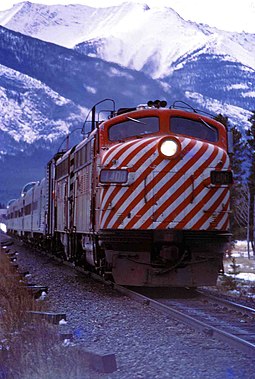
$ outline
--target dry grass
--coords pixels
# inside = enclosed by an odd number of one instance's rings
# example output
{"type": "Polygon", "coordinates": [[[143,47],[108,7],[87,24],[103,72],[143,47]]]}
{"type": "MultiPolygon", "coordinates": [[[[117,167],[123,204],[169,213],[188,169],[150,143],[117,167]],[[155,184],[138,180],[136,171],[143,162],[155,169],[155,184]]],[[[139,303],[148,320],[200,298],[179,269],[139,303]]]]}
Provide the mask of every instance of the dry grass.
{"type": "MultiPolygon", "coordinates": [[[[5,342],[5,351],[2,351],[2,365],[8,373],[8,378],[19,379],[69,379],[97,378],[96,373],[92,373],[88,374],[88,361],[86,357],[82,356],[79,349],[71,345],[65,347],[59,340],[54,327],[42,321],[40,324],[34,324],[27,328],[21,332],[17,332],[5,342]]],[[[0,377],[1,379],[1,370],[0,377]]]]}
{"type": "Polygon", "coordinates": [[[29,314],[30,310],[39,311],[46,311],[44,302],[40,302],[35,300],[32,293],[25,286],[25,284],[17,274],[17,271],[13,268],[7,255],[0,251],[0,379],[73,379],[98,378],[97,374],[88,369],[88,361],[85,355],[79,349],[72,345],[66,346],[59,339],[57,326],[52,325],[43,320],[39,321],[32,320],[29,314]]]}
{"type": "Polygon", "coordinates": [[[6,333],[11,333],[22,328],[26,324],[28,316],[28,311],[35,310],[42,311],[44,308],[44,303],[36,302],[32,295],[26,287],[26,283],[11,264],[7,254],[0,254],[0,301],[1,317],[0,322],[1,328],[6,333]]]}

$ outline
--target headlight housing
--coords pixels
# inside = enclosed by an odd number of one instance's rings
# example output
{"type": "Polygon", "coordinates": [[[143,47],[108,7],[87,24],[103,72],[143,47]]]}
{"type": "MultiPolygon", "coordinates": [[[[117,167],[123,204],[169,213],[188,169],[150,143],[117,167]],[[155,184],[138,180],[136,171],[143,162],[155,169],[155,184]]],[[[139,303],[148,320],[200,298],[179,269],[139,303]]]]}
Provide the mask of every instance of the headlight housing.
{"type": "Polygon", "coordinates": [[[179,140],[174,138],[168,137],[166,137],[161,140],[159,144],[159,150],[160,154],[164,156],[166,158],[173,158],[177,156],[181,150],[181,146],[179,140]]]}

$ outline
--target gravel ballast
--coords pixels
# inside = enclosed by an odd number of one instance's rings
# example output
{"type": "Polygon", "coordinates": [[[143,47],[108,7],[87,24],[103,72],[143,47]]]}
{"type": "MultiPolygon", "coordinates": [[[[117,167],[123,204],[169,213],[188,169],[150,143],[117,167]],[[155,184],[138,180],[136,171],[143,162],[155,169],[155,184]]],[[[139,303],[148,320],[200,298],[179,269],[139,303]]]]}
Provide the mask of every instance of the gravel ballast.
{"type": "Polygon", "coordinates": [[[173,319],[152,309],[147,305],[140,304],[119,293],[112,288],[79,273],[70,267],[55,262],[47,256],[37,252],[32,252],[23,246],[13,247],[18,253],[19,270],[29,271],[31,275],[30,281],[38,285],[48,286],[49,290],[46,300],[49,310],[56,312],[65,312],[67,317],[67,324],[59,327],[72,332],[74,336],[74,343],[92,351],[98,351],[102,353],[115,353],[118,370],[110,374],[99,374],[99,378],[162,379],[190,379],[194,378],[209,379],[249,379],[254,377],[254,368],[255,358],[248,357],[225,344],[204,334],[200,333],[173,319]]]}

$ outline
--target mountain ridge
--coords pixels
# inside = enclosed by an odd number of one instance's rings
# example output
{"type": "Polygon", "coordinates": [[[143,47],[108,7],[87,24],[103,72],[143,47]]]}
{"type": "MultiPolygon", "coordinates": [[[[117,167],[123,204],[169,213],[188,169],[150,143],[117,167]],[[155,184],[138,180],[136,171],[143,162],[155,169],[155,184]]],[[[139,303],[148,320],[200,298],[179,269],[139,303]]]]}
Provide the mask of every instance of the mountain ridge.
{"type": "Polygon", "coordinates": [[[206,25],[184,20],[180,15],[171,8],[150,8],[145,4],[138,4],[126,2],[118,6],[103,8],[94,8],[83,5],[48,5],[33,4],[29,2],[24,2],[16,5],[17,12],[10,10],[6,15],[8,21],[2,21],[5,27],[39,39],[54,43],[69,48],[76,48],[87,55],[87,48],[91,43],[95,46],[99,40],[98,49],[94,49],[93,55],[109,62],[113,62],[131,69],[142,70],[146,62],[157,52],[160,58],[157,63],[157,70],[147,71],[150,76],[157,79],[166,77],[175,69],[174,62],[181,57],[199,50],[206,51],[211,54],[218,55],[224,54],[236,61],[255,69],[255,34],[227,32],[206,25]],[[24,15],[29,15],[28,20],[24,15]]]}

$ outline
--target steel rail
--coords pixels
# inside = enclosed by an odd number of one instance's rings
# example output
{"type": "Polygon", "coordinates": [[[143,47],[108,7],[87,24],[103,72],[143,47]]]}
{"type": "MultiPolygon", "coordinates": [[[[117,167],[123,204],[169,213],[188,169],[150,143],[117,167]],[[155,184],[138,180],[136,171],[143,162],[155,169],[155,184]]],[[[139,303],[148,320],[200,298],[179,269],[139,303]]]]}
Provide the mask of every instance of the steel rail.
{"type": "Polygon", "coordinates": [[[174,318],[204,333],[210,337],[214,337],[221,340],[225,342],[234,348],[238,349],[254,358],[255,350],[255,345],[233,334],[224,331],[209,324],[207,324],[173,308],[169,306],[163,304],[146,296],[142,295],[124,287],[118,286],[120,285],[113,284],[113,286],[116,290],[133,299],[134,300],[149,306],[156,310],[160,311],[168,315],[170,315],[174,318]]]}
{"type": "Polygon", "coordinates": [[[241,311],[252,313],[253,313],[255,317],[255,309],[241,304],[236,303],[233,301],[225,299],[219,298],[216,296],[212,294],[205,292],[202,290],[196,290],[197,293],[205,297],[207,297],[218,302],[220,302],[231,308],[235,310],[239,309],[241,311]]]}

